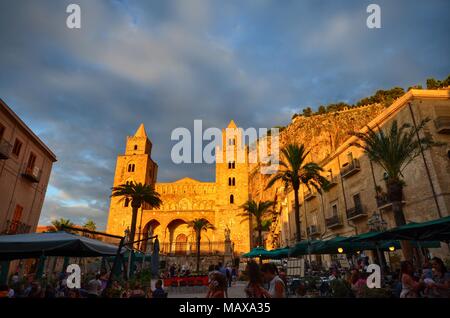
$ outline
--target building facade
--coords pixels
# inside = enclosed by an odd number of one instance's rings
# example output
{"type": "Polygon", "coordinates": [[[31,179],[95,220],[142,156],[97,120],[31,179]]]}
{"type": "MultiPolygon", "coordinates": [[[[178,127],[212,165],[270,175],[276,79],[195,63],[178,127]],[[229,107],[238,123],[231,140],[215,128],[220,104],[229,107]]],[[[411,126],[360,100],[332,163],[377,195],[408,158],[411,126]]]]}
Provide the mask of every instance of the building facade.
{"type": "MultiPolygon", "coordinates": [[[[388,228],[395,227],[391,204],[388,199],[383,169],[379,165],[372,163],[362,149],[355,146],[356,138],[348,135],[347,139],[331,151],[327,151],[322,157],[310,158],[319,162],[332,186],[330,190],[321,194],[301,186],[300,191],[300,205],[302,237],[313,239],[329,239],[339,235],[348,236],[364,233],[371,230],[371,222],[378,220],[388,228]]],[[[450,216],[450,89],[432,90],[418,90],[412,89],[363,125],[374,128],[379,127],[385,131],[395,119],[400,124],[418,125],[423,119],[429,119],[422,133],[432,137],[434,141],[445,143],[440,147],[433,147],[414,159],[403,172],[405,182],[403,207],[407,222],[419,222],[450,216]]],[[[269,248],[295,245],[295,230],[293,202],[293,192],[286,193],[280,185],[274,189],[262,199],[277,200],[277,211],[266,243],[269,248]]],[[[440,248],[430,250],[433,255],[449,257],[448,245],[442,244],[440,248]]],[[[264,180],[253,180],[260,188],[265,184],[264,180]]],[[[315,145],[302,141],[310,150],[315,145]]],[[[321,148],[333,149],[332,145],[322,145],[321,148]]],[[[318,116],[315,120],[320,122],[322,118],[318,116]]],[[[252,193],[260,194],[255,189],[252,193]]],[[[362,126],[361,131],[367,131],[362,126]]]]}
{"type": "MultiPolygon", "coordinates": [[[[248,167],[247,150],[243,147],[239,147],[237,140],[241,140],[242,133],[232,120],[227,128],[222,131],[222,147],[215,150],[222,153],[224,160],[216,160],[216,171],[215,182],[203,182],[189,178],[185,178],[172,182],[157,183],[157,165],[151,158],[151,143],[148,138],[143,125],[141,125],[134,136],[128,137],[125,154],[118,156],[114,181],[114,186],[130,182],[152,184],[160,195],[162,204],[157,210],[144,206],[139,213],[137,222],[139,237],[143,238],[148,235],[158,235],[162,254],[173,255],[191,255],[195,247],[195,234],[189,224],[191,220],[202,218],[208,220],[215,228],[202,233],[201,249],[202,253],[213,255],[224,254],[231,254],[238,255],[248,251],[250,247],[250,231],[249,222],[239,215],[243,212],[240,206],[248,200],[248,167]],[[244,157],[243,161],[235,160],[244,157]]],[[[131,205],[125,200],[112,197],[110,205],[110,210],[107,225],[107,233],[122,235],[131,223],[131,205]]],[[[142,244],[141,249],[147,248],[142,244]]]]}
{"type": "Polygon", "coordinates": [[[37,226],[45,196],[53,163],[56,162],[56,156],[0,98],[0,234],[13,234],[34,232],[37,226]]]}

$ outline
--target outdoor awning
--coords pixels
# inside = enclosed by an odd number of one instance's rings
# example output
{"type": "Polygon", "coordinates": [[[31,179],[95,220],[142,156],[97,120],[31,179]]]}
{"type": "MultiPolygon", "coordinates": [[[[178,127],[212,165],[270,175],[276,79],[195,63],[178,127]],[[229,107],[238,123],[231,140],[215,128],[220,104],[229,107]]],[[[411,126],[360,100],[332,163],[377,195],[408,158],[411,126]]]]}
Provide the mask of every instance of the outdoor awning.
{"type": "MultiPolygon", "coordinates": [[[[105,256],[111,256],[116,255],[118,248],[117,246],[94,239],[65,232],[53,232],[51,233],[36,233],[12,235],[6,235],[0,236],[0,260],[7,260],[33,258],[37,258],[43,255],[48,256],[90,257],[105,256]]],[[[125,247],[121,252],[125,252],[125,247]]]]}
{"type": "Polygon", "coordinates": [[[247,258],[254,258],[259,257],[264,258],[269,255],[269,252],[262,247],[258,247],[254,248],[249,252],[242,255],[242,257],[247,258]]]}
{"type": "Polygon", "coordinates": [[[289,254],[289,248],[279,248],[273,250],[267,251],[268,256],[266,257],[269,259],[278,259],[287,258],[289,254]]]}
{"type": "Polygon", "coordinates": [[[381,232],[373,232],[371,234],[354,241],[375,241],[398,240],[423,241],[441,241],[446,242],[450,241],[450,216],[430,221],[418,223],[411,223],[381,232]]]}

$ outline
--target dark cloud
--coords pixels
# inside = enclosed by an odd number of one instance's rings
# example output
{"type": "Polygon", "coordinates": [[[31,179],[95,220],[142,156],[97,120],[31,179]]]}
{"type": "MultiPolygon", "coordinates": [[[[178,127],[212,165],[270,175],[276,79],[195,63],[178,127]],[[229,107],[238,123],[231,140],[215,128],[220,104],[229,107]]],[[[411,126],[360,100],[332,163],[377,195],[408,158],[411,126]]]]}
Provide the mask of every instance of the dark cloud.
{"type": "Polygon", "coordinates": [[[400,85],[404,87],[423,82],[429,76],[442,78],[448,75],[450,50],[448,39],[450,28],[448,22],[449,2],[376,1],[382,7],[382,30],[370,30],[365,27],[367,1],[176,1],[9,1],[0,1],[0,95],[56,153],[59,160],[54,169],[41,221],[46,222],[55,217],[68,217],[79,223],[92,216],[102,227],[107,217],[109,188],[112,184],[116,154],[123,152],[126,135],[133,134],[140,122],[144,122],[154,145],[154,158],[159,164],[159,180],[168,181],[187,176],[205,180],[214,180],[214,167],[206,165],[176,165],[170,162],[171,131],[178,126],[192,128],[194,119],[204,119],[204,127],[224,127],[232,117],[242,127],[269,127],[288,123],[292,113],[307,105],[313,106],[342,100],[352,102],[378,89],[400,85]],[[72,2],[80,4],[82,11],[82,30],[70,30],[65,27],[65,7],[72,2]]]}

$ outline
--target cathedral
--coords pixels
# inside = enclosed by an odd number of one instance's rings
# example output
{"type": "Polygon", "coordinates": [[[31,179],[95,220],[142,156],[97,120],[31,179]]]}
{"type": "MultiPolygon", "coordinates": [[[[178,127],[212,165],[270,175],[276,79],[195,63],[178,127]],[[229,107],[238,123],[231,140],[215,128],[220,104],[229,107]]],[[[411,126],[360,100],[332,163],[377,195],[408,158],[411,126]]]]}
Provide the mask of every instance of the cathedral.
{"type": "MultiPolygon", "coordinates": [[[[222,129],[222,146],[215,151],[222,151],[224,160],[216,160],[215,182],[204,182],[185,177],[173,182],[157,182],[158,165],[151,159],[152,144],[147,135],[144,125],[140,125],[134,136],[128,136],[124,155],[118,155],[113,186],[117,186],[129,182],[142,183],[154,185],[156,190],[160,195],[162,203],[159,208],[153,209],[144,205],[139,212],[136,231],[139,236],[135,239],[142,239],[149,235],[158,235],[161,253],[167,255],[191,255],[196,247],[195,234],[189,224],[192,220],[201,218],[209,221],[215,228],[202,232],[201,247],[202,254],[209,255],[222,255],[226,254],[233,257],[249,251],[250,247],[250,222],[239,214],[243,212],[242,205],[249,199],[248,180],[248,157],[246,147],[238,147],[236,140],[243,137],[241,131],[232,120],[226,129],[222,129]],[[225,134],[231,130],[235,131],[231,140],[225,134]],[[245,158],[242,163],[229,158],[245,158]]],[[[107,225],[107,232],[112,234],[123,235],[125,230],[131,225],[131,205],[128,201],[112,197],[107,225]]],[[[146,250],[145,244],[141,244],[140,249],[146,250]]]]}

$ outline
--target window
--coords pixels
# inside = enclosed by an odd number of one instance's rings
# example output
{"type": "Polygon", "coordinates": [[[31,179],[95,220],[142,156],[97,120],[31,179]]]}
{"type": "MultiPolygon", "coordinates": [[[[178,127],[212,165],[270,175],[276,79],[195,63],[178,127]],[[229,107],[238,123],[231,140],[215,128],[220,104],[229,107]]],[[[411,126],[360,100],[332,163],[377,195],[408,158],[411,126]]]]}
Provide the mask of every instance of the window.
{"type": "Polygon", "coordinates": [[[5,130],[5,125],[4,127],[1,123],[0,126],[0,141],[2,140],[5,130]]]}
{"type": "Polygon", "coordinates": [[[228,163],[228,169],[235,169],[235,161],[231,161],[229,162],[228,163]]]}
{"type": "Polygon", "coordinates": [[[230,187],[232,182],[230,176],[228,179],[228,184],[230,187]]]}
{"type": "Polygon", "coordinates": [[[29,156],[28,162],[27,164],[27,168],[32,169],[35,167],[36,157],[36,156],[32,151],[29,156]]]}
{"type": "Polygon", "coordinates": [[[128,172],[134,172],[135,170],[135,164],[129,164],[128,167],[128,172]]]}
{"type": "Polygon", "coordinates": [[[357,195],[356,193],[353,197],[354,204],[355,208],[360,208],[362,205],[361,200],[359,192],[357,195]]]}
{"type": "Polygon", "coordinates": [[[138,148],[138,146],[136,145],[134,145],[134,150],[137,150],[138,148]]]}
{"type": "Polygon", "coordinates": [[[230,204],[234,204],[234,196],[232,193],[230,196],[230,204]]]}
{"type": "Polygon", "coordinates": [[[338,215],[338,211],[337,204],[333,204],[332,207],[332,216],[336,216],[338,215]]]}
{"type": "Polygon", "coordinates": [[[16,205],[16,206],[11,223],[9,230],[10,235],[11,234],[15,234],[17,231],[19,227],[19,223],[21,219],[23,211],[23,207],[20,205],[16,205]]]}
{"type": "Polygon", "coordinates": [[[16,138],[12,152],[17,158],[20,154],[21,149],[22,145],[22,142],[20,140],[16,138]]]}
{"type": "Polygon", "coordinates": [[[232,181],[232,186],[235,186],[235,179],[233,176],[232,181]]]}
{"type": "Polygon", "coordinates": [[[228,145],[230,146],[234,146],[236,143],[236,141],[233,137],[233,139],[229,139],[228,141],[228,145]]]}

